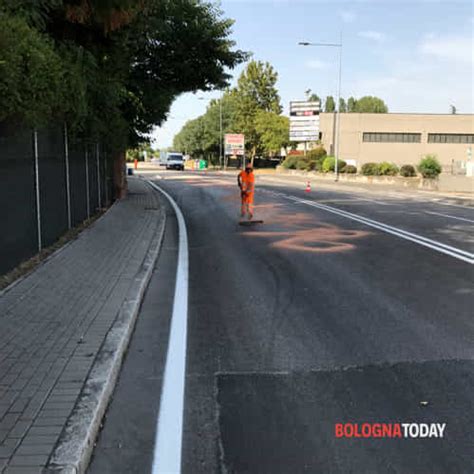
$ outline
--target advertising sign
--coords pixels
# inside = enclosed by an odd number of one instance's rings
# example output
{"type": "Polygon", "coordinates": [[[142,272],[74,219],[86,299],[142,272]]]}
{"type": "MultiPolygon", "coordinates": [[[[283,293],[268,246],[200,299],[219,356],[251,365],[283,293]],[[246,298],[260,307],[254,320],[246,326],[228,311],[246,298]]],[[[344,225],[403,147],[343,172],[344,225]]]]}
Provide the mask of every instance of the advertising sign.
{"type": "Polygon", "coordinates": [[[245,149],[245,138],[243,134],[225,134],[225,155],[231,155],[240,156],[244,155],[245,149]]]}
{"type": "Polygon", "coordinates": [[[292,101],[290,104],[290,141],[303,142],[319,140],[319,125],[320,101],[292,101]]]}

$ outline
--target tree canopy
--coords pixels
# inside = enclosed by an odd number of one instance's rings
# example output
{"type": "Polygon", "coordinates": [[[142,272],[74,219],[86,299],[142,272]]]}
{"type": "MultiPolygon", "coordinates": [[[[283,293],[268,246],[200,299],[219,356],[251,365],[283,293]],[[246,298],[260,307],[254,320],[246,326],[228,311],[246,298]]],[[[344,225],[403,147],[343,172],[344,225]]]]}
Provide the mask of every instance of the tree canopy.
{"type": "Polygon", "coordinates": [[[384,101],[378,97],[372,96],[365,96],[359,99],[354,99],[355,102],[354,107],[354,112],[361,113],[388,113],[388,108],[384,101]]]}
{"type": "Polygon", "coordinates": [[[159,125],[165,118],[174,99],[183,92],[226,87],[230,76],[228,71],[246,59],[246,53],[236,49],[230,37],[233,20],[223,18],[222,13],[214,4],[196,0],[38,0],[3,0],[0,9],[0,120],[13,119],[32,126],[38,126],[56,120],[67,120],[70,129],[77,134],[93,138],[100,137],[107,142],[121,147],[134,146],[143,141],[155,125],[159,125]]]}
{"type": "Polygon", "coordinates": [[[272,112],[260,111],[256,114],[255,126],[256,131],[260,138],[261,145],[266,153],[272,156],[279,155],[281,149],[286,147],[290,144],[289,139],[289,118],[272,112]]]}
{"type": "MultiPolygon", "coordinates": [[[[344,98],[341,97],[339,101],[339,109],[341,113],[388,113],[388,107],[382,99],[374,96],[364,96],[359,99],[353,97],[349,97],[347,104],[344,98]]],[[[336,111],[336,102],[333,96],[327,96],[325,101],[324,110],[327,113],[331,113],[336,111]]]]}
{"type": "Polygon", "coordinates": [[[325,105],[324,110],[326,113],[330,113],[335,111],[336,107],[336,103],[333,97],[331,96],[327,96],[325,101],[325,105]]]}
{"type": "Polygon", "coordinates": [[[276,83],[278,76],[276,72],[270,64],[257,61],[250,61],[245,70],[240,76],[236,87],[227,91],[219,101],[212,101],[209,105],[205,114],[194,120],[188,121],[174,139],[173,147],[181,151],[196,155],[210,154],[215,158],[219,155],[220,137],[220,102],[222,102],[222,111],[223,133],[245,133],[246,148],[252,159],[258,154],[276,155],[288,143],[289,133],[289,122],[288,118],[280,116],[282,109],[276,83]]]}

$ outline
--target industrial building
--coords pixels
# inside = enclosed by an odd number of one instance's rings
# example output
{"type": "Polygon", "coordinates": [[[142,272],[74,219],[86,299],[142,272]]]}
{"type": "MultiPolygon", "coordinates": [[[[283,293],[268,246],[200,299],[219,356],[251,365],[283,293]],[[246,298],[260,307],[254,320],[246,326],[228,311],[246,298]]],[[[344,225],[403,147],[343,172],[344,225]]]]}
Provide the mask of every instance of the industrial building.
{"type": "MultiPolygon", "coordinates": [[[[398,165],[411,164],[416,165],[425,154],[435,154],[443,167],[443,172],[455,174],[471,174],[474,160],[472,153],[474,149],[474,114],[404,114],[394,113],[380,114],[358,113],[342,113],[340,123],[340,142],[339,157],[358,167],[367,162],[389,161],[398,165]]],[[[320,134],[323,145],[330,154],[334,154],[334,145],[336,138],[334,131],[335,113],[320,113],[320,134]]]]}

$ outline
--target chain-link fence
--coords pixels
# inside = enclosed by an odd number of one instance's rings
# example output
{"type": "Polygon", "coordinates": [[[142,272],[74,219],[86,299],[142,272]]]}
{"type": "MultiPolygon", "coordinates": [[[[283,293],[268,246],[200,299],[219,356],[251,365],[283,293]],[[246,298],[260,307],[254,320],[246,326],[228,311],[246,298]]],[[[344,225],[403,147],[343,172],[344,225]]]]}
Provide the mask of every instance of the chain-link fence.
{"type": "Polygon", "coordinates": [[[0,200],[2,213],[0,239],[0,274],[5,273],[20,263],[53,243],[63,234],[97,212],[101,208],[108,206],[113,199],[113,168],[110,155],[100,144],[80,145],[73,145],[69,143],[66,127],[58,126],[37,130],[24,130],[5,123],[0,123],[0,200]]]}

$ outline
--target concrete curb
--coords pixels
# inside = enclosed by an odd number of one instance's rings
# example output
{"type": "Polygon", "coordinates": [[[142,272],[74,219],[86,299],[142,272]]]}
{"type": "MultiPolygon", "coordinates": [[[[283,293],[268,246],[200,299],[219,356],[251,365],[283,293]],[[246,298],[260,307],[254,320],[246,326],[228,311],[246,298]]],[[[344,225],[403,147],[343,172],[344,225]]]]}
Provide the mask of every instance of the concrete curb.
{"type": "Polygon", "coordinates": [[[83,474],[87,469],[93,450],[95,441],[100,429],[102,420],[114,390],[121,367],[135,324],[143,297],[151,277],[162,244],[166,222],[166,212],[161,208],[161,223],[127,295],[116,320],[105,339],[88,376],[79,398],[44,471],[46,473],[83,474]]]}

